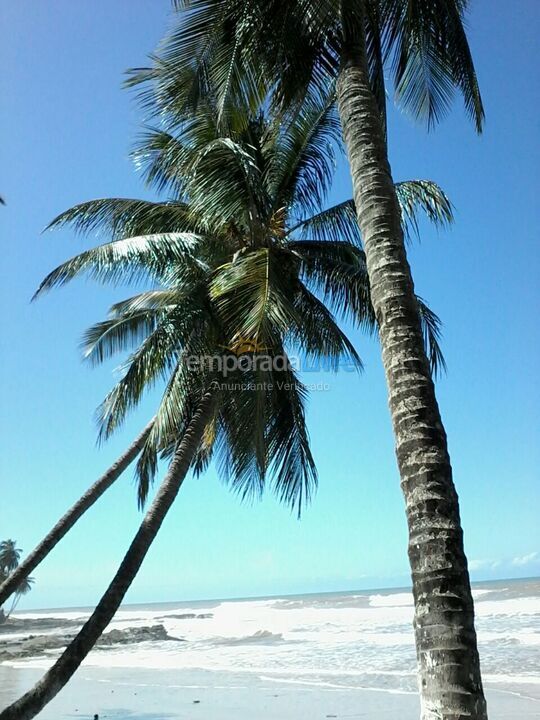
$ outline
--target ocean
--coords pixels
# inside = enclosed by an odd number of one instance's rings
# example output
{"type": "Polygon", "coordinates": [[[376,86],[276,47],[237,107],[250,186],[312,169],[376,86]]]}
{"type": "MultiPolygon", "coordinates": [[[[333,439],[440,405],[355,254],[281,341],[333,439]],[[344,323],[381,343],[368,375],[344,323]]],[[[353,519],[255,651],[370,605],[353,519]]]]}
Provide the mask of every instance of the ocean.
{"type": "MultiPolygon", "coordinates": [[[[211,717],[181,703],[201,704],[202,699],[226,706],[235,687],[252,710],[263,697],[288,698],[288,707],[301,697],[326,697],[337,710],[321,717],[380,717],[367,714],[339,714],[341,706],[354,710],[354,695],[363,690],[363,699],[380,693],[379,706],[386,696],[390,717],[418,717],[414,642],[412,630],[412,594],[406,589],[330,593],[251,599],[181,602],[121,606],[108,630],[124,630],[162,625],[170,636],[180,641],[154,640],[99,648],[91,653],[71,683],[79,682],[79,695],[92,704],[88,716],[137,718],[230,717],[217,711],[211,717]],[[92,696],[108,698],[103,708],[92,696]],[[168,710],[160,711],[160,693],[168,710]],[[115,690],[123,707],[115,707],[115,690]],[[174,688],[182,701],[176,707],[174,688]],[[400,698],[406,711],[398,712],[400,698]],[[226,697],[219,702],[219,689],[226,697]]],[[[493,711],[489,717],[511,718],[540,717],[540,578],[479,583],[473,585],[483,677],[493,711]]],[[[36,657],[13,658],[0,663],[0,708],[7,704],[53,662],[60,650],[44,650],[36,657]]],[[[30,622],[25,627],[0,635],[0,643],[21,639],[33,622],[47,626],[39,632],[51,637],[74,631],[90,612],[88,608],[19,612],[14,618],[30,622]]],[[[40,717],[61,719],[86,716],[76,696],[70,706],[59,704],[55,713],[45,709],[40,717]]],[[[250,715],[239,704],[236,717],[274,717],[263,709],[250,715]]],[[[290,717],[317,717],[318,700],[306,716],[295,711],[290,717]]],[[[284,710],[274,716],[289,717],[284,710]]]]}

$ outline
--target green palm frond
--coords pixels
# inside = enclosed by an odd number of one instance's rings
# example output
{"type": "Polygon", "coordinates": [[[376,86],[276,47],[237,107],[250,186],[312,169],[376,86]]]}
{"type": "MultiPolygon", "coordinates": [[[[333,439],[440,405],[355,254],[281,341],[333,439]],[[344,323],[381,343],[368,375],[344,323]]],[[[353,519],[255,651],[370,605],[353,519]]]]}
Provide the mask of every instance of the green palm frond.
{"type": "Polygon", "coordinates": [[[27,576],[29,577],[24,578],[21,582],[17,587],[16,591],[16,595],[20,596],[28,594],[32,588],[32,586],[35,582],[35,578],[27,576]]]}
{"type": "Polygon", "coordinates": [[[214,452],[220,477],[244,500],[251,500],[261,497],[265,487],[265,479],[268,468],[268,449],[265,437],[268,422],[272,412],[269,402],[269,387],[273,378],[270,370],[262,370],[254,368],[243,371],[238,370],[228,375],[227,382],[229,387],[248,388],[252,382],[254,388],[259,388],[256,392],[242,389],[226,395],[222,404],[219,428],[216,439],[214,452]]]}
{"type": "Polygon", "coordinates": [[[310,239],[321,241],[329,239],[337,239],[361,246],[361,236],[357,221],[355,203],[350,199],[316,213],[307,219],[299,221],[289,229],[288,234],[301,240],[310,239]]]}
{"type": "Polygon", "coordinates": [[[72,227],[77,233],[87,234],[100,231],[107,234],[114,240],[144,235],[161,234],[171,232],[196,232],[196,227],[185,203],[179,201],[159,202],[161,203],[123,198],[91,200],[77,205],[59,215],[47,226],[47,230],[67,226],[72,227]]]}
{"type": "Polygon", "coordinates": [[[464,28],[465,3],[445,0],[382,0],[382,19],[386,28],[387,52],[393,54],[394,81],[397,101],[417,119],[426,121],[430,126],[440,121],[449,108],[456,87],[462,93],[466,109],[475,123],[477,131],[481,132],[484,120],[484,111],[473,61],[464,28]]]}
{"type": "Polygon", "coordinates": [[[439,318],[428,306],[422,298],[416,296],[420,317],[426,353],[430,364],[432,375],[437,376],[443,374],[447,369],[446,362],[440,345],[441,331],[442,324],[439,318]]]}
{"type": "Polygon", "coordinates": [[[107,439],[123,422],[127,413],[137,405],[145,391],[154,386],[158,379],[165,379],[175,365],[177,360],[179,349],[179,344],[173,323],[161,323],[143,341],[125,364],[123,375],[106,397],[98,409],[97,416],[100,432],[100,439],[107,439]]]}
{"type": "Polygon", "coordinates": [[[155,311],[141,310],[130,314],[124,314],[95,324],[86,330],[81,341],[84,358],[97,365],[117,354],[130,349],[137,345],[156,329],[157,319],[155,311]]]}
{"type": "Polygon", "coordinates": [[[133,237],[104,244],[81,253],[58,267],[43,280],[35,294],[34,299],[48,290],[65,284],[81,274],[85,274],[102,283],[118,284],[122,282],[136,282],[162,276],[167,273],[168,265],[174,262],[179,266],[199,267],[200,263],[195,254],[196,249],[201,240],[200,236],[190,233],[167,233],[133,237]]]}
{"type": "Polygon", "coordinates": [[[267,440],[272,460],[270,468],[272,473],[274,489],[280,501],[296,509],[299,518],[305,504],[309,502],[317,485],[317,474],[314,460],[311,452],[305,417],[304,407],[307,396],[307,390],[298,379],[293,369],[289,368],[283,372],[280,385],[276,385],[274,404],[276,410],[273,414],[267,440]]]}
{"type": "Polygon", "coordinates": [[[116,316],[143,311],[174,311],[188,296],[187,292],[176,287],[169,289],[163,289],[146,291],[119,302],[112,305],[110,311],[113,316],[116,316]]]}
{"type": "MultiPolygon", "coordinates": [[[[424,180],[411,180],[396,183],[395,188],[402,215],[403,230],[408,238],[414,236],[419,237],[418,215],[421,210],[434,225],[443,227],[454,222],[452,202],[440,187],[432,181],[424,180]]],[[[361,246],[361,235],[358,226],[354,201],[350,199],[320,212],[305,220],[299,222],[288,231],[300,239],[323,240],[336,237],[361,246]]]]}
{"type": "Polygon", "coordinates": [[[207,228],[215,229],[224,223],[234,222],[248,228],[260,221],[260,194],[261,182],[260,173],[249,147],[245,147],[229,138],[220,137],[202,147],[193,165],[193,174],[188,186],[192,207],[207,228]],[[215,207],[221,208],[216,221],[215,207]]]}
{"type": "Polygon", "coordinates": [[[376,332],[377,326],[370,296],[369,285],[364,252],[356,246],[342,241],[325,241],[305,240],[289,242],[288,247],[302,258],[301,271],[306,281],[331,309],[343,318],[348,318],[371,334],[376,332]]]}
{"type": "MultiPolygon", "coordinates": [[[[371,86],[384,120],[385,96],[384,70],[391,65],[397,102],[415,118],[432,125],[444,116],[457,89],[462,94],[466,110],[480,132],[483,126],[484,112],[475,70],[464,27],[466,4],[460,0],[366,0],[360,3],[272,0],[226,0],[207,2],[201,0],[189,5],[181,15],[178,27],[160,49],[159,57],[166,59],[168,70],[166,76],[171,86],[173,77],[182,75],[188,66],[192,77],[213,78],[212,90],[218,94],[218,102],[248,100],[262,100],[257,92],[262,76],[277,102],[291,103],[305,98],[314,87],[318,93],[339,72],[340,60],[348,44],[342,40],[364,31],[371,86]]],[[[176,89],[188,107],[188,98],[195,95],[188,82],[176,84],[176,89]]]]}
{"type": "Polygon", "coordinates": [[[222,419],[216,438],[214,451],[221,476],[242,499],[258,498],[265,489],[267,475],[272,478],[272,486],[279,499],[300,514],[302,509],[309,500],[316,486],[317,476],[315,465],[310,449],[304,414],[304,404],[307,394],[305,387],[298,380],[282,346],[278,351],[284,362],[279,371],[270,370],[259,373],[247,373],[243,377],[237,376],[233,380],[255,383],[265,380],[262,392],[228,394],[224,399],[221,413],[222,419]],[[254,419],[262,416],[266,419],[264,424],[257,423],[254,419]]]}
{"type": "Polygon", "coordinates": [[[435,182],[424,180],[412,180],[396,183],[395,187],[402,217],[402,224],[406,238],[410,238],[413,234],[419,238],[418,212],[422,211],[433,225],[443,227],[452,223],[454,219],[453,214],[453,207],[448,197],[440,187],[435,182]]]}
{"type": "Polygon", "coordinates": [[[345,334],[339,327],[327,306],[305,287],[301,285],[297,294],[295,305],[303,321],[299,326],[291,328],[290,337],[294,345],[298,347],[308,358],[324,358],[329,368],[337,372],[341,360],[344,360],[360,370],[364,368],[361,359],[354,347],[345,334]]]}
{"type": "Polygon", "coordinates": [[[285,253],[266,247],[240,255],[232,262],[218,269],[213,277],[210,287],[210,295],[226,327],[231,329],[231,341],[240,338],[249,338],[257,342],[268,343],[274,342],[277,336],[283,336],[292,325],[301,325],[301,318],[293,303],[288,282],[291,277],[290,259],[285,253]]]}
{"type": "Polygon", "coordinates": [[[335,148],[341,148],[342,143],[340,125],[335,106],[333,87],[329,87],[325,97],[312,98],[302,106],[301,110],[293,115],[293,120],[283,126],[280,118],[277,123],[281,136],[278,142],[272,143],[271,160],[268,165],[267,178],[270,193],[276,200],[278,206],[287,205],[292,211],[317,212],[325,200],[335,168],[335,148]]]}
{"type": "MultiPolygon", "coordinates": [[[[290,242],[287,246],[302,258],[302,272],[306,280],[321,296],[326,304],[342,317],[348,318],[371,335],[377,333],[377,322],[370,295],[369,280],[365,263],[365,255],[361,249],[343,242],[320,242],[307,240],[290,242]]],[[[441,320],[418,295],[417,300],[426,353],[430,363],[432,373],[436,376],[447,370],[440,344],[441,332],[441,320]]]]}
{"type": "MultiPolygon", "coordinates": [[[[170,190],[176,196],[182,197],[186,190],[186,183],[198,158],[199,150],[215,140],[218,135],[217,123],[209,103],[205,103],[205,111],[192,115],[187,115],[184,119],[179,132],[174,133],[161,129],[148,128],[140,136],[135,149],[132,153],[132,157],[137,167],[143,169],[146,182],[160,192],[170,190]]],[[[192,224],[196,222],[193,209],[190,203],[188,215],[192,224]]]]}

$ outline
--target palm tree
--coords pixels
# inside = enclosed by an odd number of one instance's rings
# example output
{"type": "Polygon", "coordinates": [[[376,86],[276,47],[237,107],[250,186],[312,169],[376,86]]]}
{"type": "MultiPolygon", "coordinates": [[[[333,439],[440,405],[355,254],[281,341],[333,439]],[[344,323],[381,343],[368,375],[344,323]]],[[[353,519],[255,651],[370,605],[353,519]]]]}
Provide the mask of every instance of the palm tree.
{"type": "MultiPolygon", "coordinates": [[[[137,464],[139,502],[144,503],[157,468],[158,455],[172,459],[169,470],[120,567],[91,617],[57,662],[31,691],[0,714],[0,720],[32,718],[68,681],[113,616],[137,572],[189,469],[202,473],[215,454],[221,474],[242,497],[262,493],[269,476],[280,500],[299,510],[310,497],[317,478],[304,420],[305,390],[291,361],[292,352],[327,361],[334,370],[344,358],[360,369],[360,358],[338,325],[330,309],[348,315],[368,329],[376,329],[363,257],[351,202],[321,212],[320,206],[327,188],[331,145],[337,126],[331,103],[310,105],[287,126],[258,115],[241,131],[224,135],[211,102],[174,132],[150,131],[137,156],[145,162],[149,180],[173,192],[176,199],[162,203],[118,199],[90,201],[69,210],[54,221],[53,226],[70,224],[82,232],[104,227],[113,240],[83,253],[54,270],[39,287],[38,294],[85,273],[107,283],[149,278],[158,286],[114,305],[109,318],[90,328],[84,336],[85,356],[96,364],[133,347],[121,378],[103,402],[99,414],[103,438],[115,430],[148,389],[161,378],[166,384],[154,421],[137,464]]],[[[403,199],[404,217],[414,223],[414,210],[423,206],[445,223],[452,215],[446,196],[432,183],[412,182],[397,189],[403,199]]],[[[421,300],[426,341],[435,365],[441,361],[436,317],[421,300]]]]}
{"type": "Polygon", "coordinates": [[[150,80],[161,108],[180,114],[212,91],[222,112],[232,100],[257,105],[270,88],[275,103],[292,113],[307,94],[324,92],[329,79],[336,81],[336,100],[351,171],[356,214],[363,240],[372,301],[380,338],[399,468],[409,527],[409,552],[415,608],[415,630],[423,720],[463,717],[485,720],[487,711],[482,686],[474,620],[474,611],[458,503],[446,438],[422,336],[421,319],[401,226],[399,204],[388,159],[386,136],[386,71],[392,73],[397,103],[415,117],[433,126],[448,110],[455,87],[463,94],[465,106],[480,133],[484,116],[476,75],[463,24],[467,0],[247,0],[175,0],[174,5],[185,12],[149,69],[133,71],[131,85],[150,80]]]}
{"type": "Polygon", "coordinates": [[[60,519],[51,530],[28,556],[23,562],[8,569],[8,573],[0,574],[0,606],[14,593],[19,594],[21,585],[26,582],[31,572],[35,569],[82,516],[120,476],[140,452],[152,426],[152,420],[121,456],[111,466],[75,503],[60,519]]]}
{"type": "MultiPolygon", "coordinates": [[[[18,567],[20,555],[22,551],[16,546],[16,541],[10,539],[0,542],[0,583],[18,567]]],[[[21,597],[29,592],[34,581],[33,578],[27,577],[21,578],[15,587],[13,602],[8,612],[6,614],[2,608],[3,601],[0,602],[0,624],[7,620],[16,607],[21,597]]]]}
{"type": "Polygon", "coordinates": [[[16,547],[16,541],[9,539],[0,542],[0,569],[4,572],[10,572],[18,566],[20,557],[22,550],[16,547]]]}
{"type": "Polygon", "coordinates": [[[182,439],[177,448],[164,480],[115,576],[89,619],[55,664],[32,689],[0,713],[1,720],[26,720],[35,716],[59,691],[66,683],[98,640],[101,634],[114,615],[142,563],[147,552],[176,496],[196,452],[206,425],[211,420],[213,393],[209,392],[204,395],[182,439]]]}

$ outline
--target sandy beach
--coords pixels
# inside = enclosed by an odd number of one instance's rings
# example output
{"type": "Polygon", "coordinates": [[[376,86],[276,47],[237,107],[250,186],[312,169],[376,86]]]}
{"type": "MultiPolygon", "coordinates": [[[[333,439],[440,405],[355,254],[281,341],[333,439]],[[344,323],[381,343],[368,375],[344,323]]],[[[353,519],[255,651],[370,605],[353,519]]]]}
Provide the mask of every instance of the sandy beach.
{"type": "MultiPolygon", "coordinates": [[[[265,679],[248,677],[240,673],[214,673],[207,671],[163,671],[83,668],[66,688],[39,716],[43,720],[91,719],[96,711],[101,719],[130,720],[236,720],[286,720],[344,718],[403,720],[419,720],[419,699],[413,694],[358,688],[354,690],[273,682],[265,679]]],[[[538,687],[524,685],[517,688],[487,688],[487,694],[491,720],[523,720],[540,717],[540,697],[538,687]]],[[[0,699],[3,706],[39,678],[40,671],[0,667],[0,699]]]]}
{"type": "MultiPolygon", "coordinates": [[[[186,602],[122,606],[98,645],[63,691],[38,716],[44,720],[67,720],[98,717],[121,720],[183,720],[284,720],[342,718],[417,720],[419,713],[412,620],[412,595],[405,589],[234,600],[186,602]]],[[[484,682],[489,705],[490,720],[523,720],[540,717],[540,581],[534,580],[479,583],[474,588],[484,682]]],[[[88,615],[89,609],[76,608],[20,613],[0,630],[0,707],[4,707],[30,688],[52,663],[88,615]]]]}

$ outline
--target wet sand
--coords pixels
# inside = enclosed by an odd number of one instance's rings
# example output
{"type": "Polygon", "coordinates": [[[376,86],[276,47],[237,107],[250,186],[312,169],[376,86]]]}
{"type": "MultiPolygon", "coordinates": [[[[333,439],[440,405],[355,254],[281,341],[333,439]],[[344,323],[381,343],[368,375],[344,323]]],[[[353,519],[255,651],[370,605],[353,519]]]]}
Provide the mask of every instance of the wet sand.
{"type": "MultiPolygon", "coordinates": [[[[362,718],[366,720],[419,720],[419,704],[417,695],[370,689],[343,689],[292,683],[273,682],[250,673],[216,673],[200,670],[159,670],[83,667],[66,687],[38,716],[42,720],[90,719],[98,712],[100,720],[270,720],[317,720],[362,718]]],[[[539,686],[523,686],[516,687],[488,687],[487,692],[491,720],[526,720],[540,717],[539,686]]],[[[0,665],[0,707],[4,707],[32,685],[42,674],[43,670],[15,668],[0,665]]]]}

